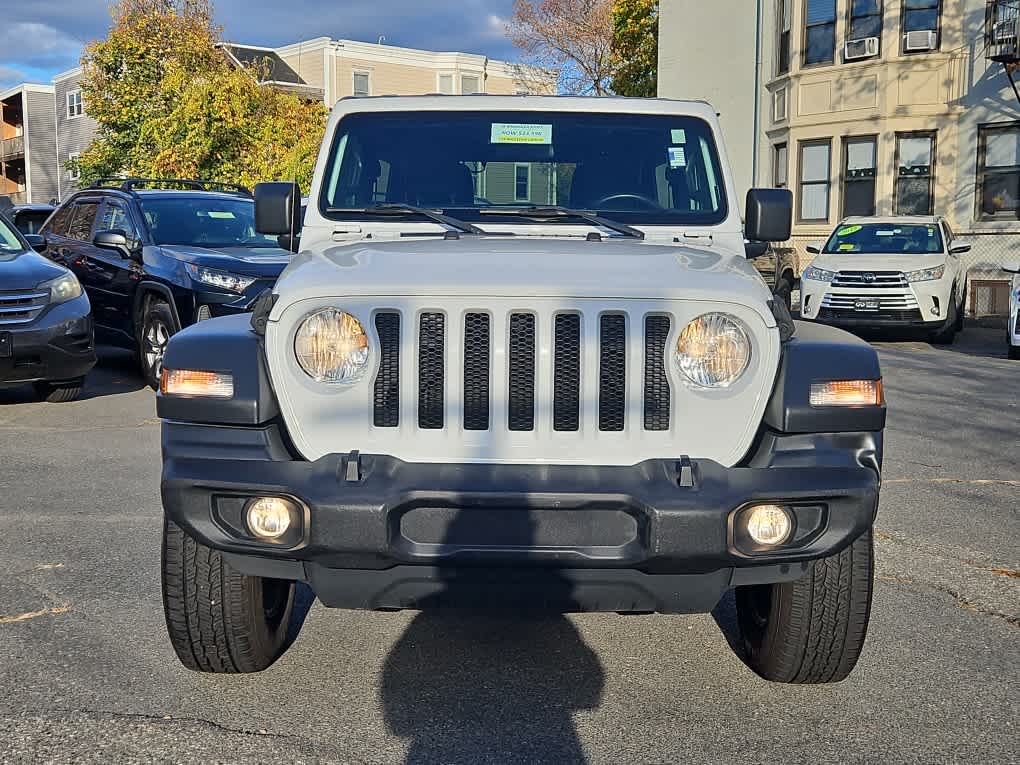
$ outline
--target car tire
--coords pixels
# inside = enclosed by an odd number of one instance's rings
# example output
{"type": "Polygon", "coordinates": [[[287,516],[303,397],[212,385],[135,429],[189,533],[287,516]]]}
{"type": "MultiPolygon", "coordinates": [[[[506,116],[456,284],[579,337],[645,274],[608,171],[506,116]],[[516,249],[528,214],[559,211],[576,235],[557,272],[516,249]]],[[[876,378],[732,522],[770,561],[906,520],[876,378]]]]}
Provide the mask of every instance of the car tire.
{"type": "Polygon", "coordinates": [[[793,284],[787,278],[783,277],[776,281],[774,292],[775,296],[779,298],[784,302],[787,309],[792,311],[792,300],[793,284]]]}
{"type": "Polygon", "coordinates": [[[1009,345],[1007,354],[1009,359],[1014,360],[1020,360],[1020,346],[1009,345]]]}
{"type": "Polygon", "coordinates": [[[84,385],[84,378],[79,378],[74,380],[55,384],[46,382],[38,382],[34,384],[37,395],[42,398],[51,403],[64,403],[76,400],[80,395],[84,385]]]}
{"type": "Polygon", "coordinates": [[[776,682],[805,684],[838,682],[846,678],[855,666],[862,651],[869,621],[874,578],[872,534],[869,530],[840,553],[811,563],[806,574],[796,581],[736,588],[737,611],[748,665],[763,678],[776,682]]]}
{"type": "Polygon", "coordinates": [[[943,345],[951,345],[955,340],[961,313],[956,307],[955,296],[955,292],[950,299],[950,314],[943,328],[932,333],[929,340],[934,344],[943,345]]]}
{"type": "Polygon", "coordinates": [[[231,568],[221,553],[196,541],[169,519],[164,518],[162,561],[162,590],[166,623],[171,643],[182,664],[192,670],[213,673],[249,673],[262,671],[274,663],[284,651],[290,620],[294,605],[295,582],[244,575],[231,568]]]}
{"type": "Polygon", "coordinates": [[[170,338],[176,333],[177,327],[169,305],[161,300],[151,302],[143,317],[139,345],[139,361],[142,375],[148,385],[154,390],[158,390],[163,356],[170,338]]]}

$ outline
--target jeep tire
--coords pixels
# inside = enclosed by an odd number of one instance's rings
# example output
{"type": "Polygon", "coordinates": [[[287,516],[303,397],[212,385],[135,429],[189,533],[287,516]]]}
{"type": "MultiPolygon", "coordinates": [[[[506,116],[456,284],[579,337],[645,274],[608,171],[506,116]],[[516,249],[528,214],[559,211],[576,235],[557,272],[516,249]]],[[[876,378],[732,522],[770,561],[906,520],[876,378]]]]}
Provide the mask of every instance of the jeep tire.
{"type": "Polygon", "coordinates": [[[158,390],[163,359],[169,339],[177,330],[176,323],[168,303],[162,300],[153,300],[143,314],[139,342],[139,361],[142,374],[147,384],[154,390],[158,390]]]}
{"type": "Polygon", "coordinates": [[[243,575],[230,567],[221,553],[197,542],[172,521],[164,518],[162,557],[162,590],[166,623],[171,643],[181,662],[191,670],[215,673],[251,673],[266,669],[284,652],[295,595],[295,582],[243,575]]]}
{"type": "Polygon", "coordinates": [[[34,387],[37,395],[50,403],[63,403],[73,401],[79,397],[84,385],[84,377],[72,380],[58,383],[42,382],[42,381],[34,383],[34,387]]]}
{"type": "Polygon", "coordinates": [[[871,607],[874,574],[872,534],[869,530],[840,553],[811,563],[806,574],[796,581],[736,588],[737,613],[748,664],[757,673],[769,681],[804,684],[837,682],[845,679],[855,666],[864,645],[871,607]]]}

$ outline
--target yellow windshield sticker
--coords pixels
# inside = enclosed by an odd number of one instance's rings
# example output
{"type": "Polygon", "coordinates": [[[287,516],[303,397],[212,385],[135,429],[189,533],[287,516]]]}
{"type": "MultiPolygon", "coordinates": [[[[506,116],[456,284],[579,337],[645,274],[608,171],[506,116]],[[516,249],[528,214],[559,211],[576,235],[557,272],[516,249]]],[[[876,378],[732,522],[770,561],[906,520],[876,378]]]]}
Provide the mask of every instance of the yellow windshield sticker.
{"type": "Polygon", "coordinates": [[[862,229],[862,225],[853,225],[842,228],[837,232],[837,236],[847,236],[858,232],[862,229]]]}
{"type": "Polygon", "coordinates": [[[844,243],[839,245],[839,251],[852,251],[855,249],[855,245],[852,243],[844,243]]]}
{"type": "Polygon", "coordinates": [[[490,143],[495,144],[529,144],[552,145],[552,132],[553,126],[549,124],[531,124],[492,123],[490,143]]]}
{"type": "Polygon", "coordinates": [[[229,211],[208,211],[208,217],[216,219],[234,219],[235,215],[229,211]]]}

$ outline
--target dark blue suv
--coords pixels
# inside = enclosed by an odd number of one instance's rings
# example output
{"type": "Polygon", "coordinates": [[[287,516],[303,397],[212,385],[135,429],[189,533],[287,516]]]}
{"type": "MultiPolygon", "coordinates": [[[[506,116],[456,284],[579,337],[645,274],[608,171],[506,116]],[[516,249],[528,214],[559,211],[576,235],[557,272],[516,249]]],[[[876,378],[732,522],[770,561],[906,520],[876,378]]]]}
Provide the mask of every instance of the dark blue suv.
{"type": "Polygon", "coordinates": [[[91,301],[97,342],[137,350],[143,376],[154,389],[158,387],[163,353],[170,337],[184,327],[207,318],[247,311],[263,291],[272,286],[294,253],[281,247],[294,239],[264,236],[255,231],[253,197],[244,187],[196,180],[105,179],[69,197],[53,214],[41,231],[47,242],[47,256],[74,271],[91,301]]]}

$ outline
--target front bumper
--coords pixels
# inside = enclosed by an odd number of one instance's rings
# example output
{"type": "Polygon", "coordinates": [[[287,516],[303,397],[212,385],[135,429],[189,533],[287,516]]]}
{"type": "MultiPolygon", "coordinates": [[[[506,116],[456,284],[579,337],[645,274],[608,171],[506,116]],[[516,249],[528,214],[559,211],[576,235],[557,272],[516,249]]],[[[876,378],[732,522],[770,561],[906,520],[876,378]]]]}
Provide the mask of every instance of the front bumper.
{"type": "Polygon", "coordinates": [[[71,380],[85,376],[97,362],[90,305],[86,296],[82,295],[78,298],[49,308],[38,318],[30,324],[22,326],[0,326],[0,334],[5,334],[7,350],[0,351],[0,385],[15,385],[38,381],[59,382],[71,380]]]}
{"type": "Polygon", "coordinates": [[[877,507],[882,440],[881,433],[765,435],[745,467],[726,468],[711,461],[654,460],[628,467],[546,465],[410,464],[385,455],[329,455],[312,463],[291,459],[277,427],[218,427],[164,421],[162,497],[166,515],[200,542],[227,553],[230,564],[246,574],[307,581],[325,604],[338,607],[380,609],[508,603],[565,610],[692,612],[710,610],[731,586],[789,580],[801,576],[809,561],[839,552],[872,525],[877,507]],[[793,508],[799,524],[790,546],[763,554],[745,550],[732,524],[736,512],[753,502],[773,502],[793,508]],[[243,504],[247,498],[268,495],[297,499],[305,510],[299,533],[283,548],[258,542],[243,529],[243,504]]]}

